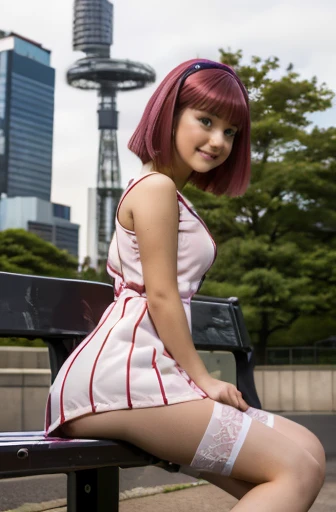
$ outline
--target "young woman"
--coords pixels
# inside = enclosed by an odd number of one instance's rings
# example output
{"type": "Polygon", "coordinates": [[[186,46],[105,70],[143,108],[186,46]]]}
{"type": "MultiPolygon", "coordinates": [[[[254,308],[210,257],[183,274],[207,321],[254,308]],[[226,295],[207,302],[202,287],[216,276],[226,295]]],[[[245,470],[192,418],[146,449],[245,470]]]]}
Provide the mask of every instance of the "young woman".
{"type": "Polygon", "coordinates": [[[208,229],[180,192],[187,182],[218,195],[225,193],[232,196],[242,194],[248,185],[250,168],[250,124],[247,92],[234,71],[226,65],[206,60],[192,60],[182,64],[169,73],[153,95],[128,146],[143,162],[141,174],[130,182],[120,201],[116,217],[116,230],[108,256],[107,269],[115,281],[115,300],[103,315],[97,327],[67,359],[51,388],[47,408],[46,435],[58,432],[69,436],[124,439],[159,457],[198,470],[201,476],[240,499],[234,509],[238,511],[296,512],[309,510],[323,484],[325,469],[325,455],[319,440],[305,428],[285,418],[251,408],[234,385],[217,380],[210,376],[194,347],[191,336],[190,300],[216,257],[215,244],[208,229]]]}

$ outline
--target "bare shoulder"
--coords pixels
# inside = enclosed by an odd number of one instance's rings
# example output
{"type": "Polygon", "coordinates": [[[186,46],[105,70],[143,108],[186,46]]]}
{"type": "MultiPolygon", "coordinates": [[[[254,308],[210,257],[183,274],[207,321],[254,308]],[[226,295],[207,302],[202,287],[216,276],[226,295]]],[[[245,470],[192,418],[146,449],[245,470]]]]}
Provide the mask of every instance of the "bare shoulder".
{"type": "Polygon", "coordinates": [[[166,215],[170,212],[177,211],[177,193],[175,183],[167,176],[160,173],[154,173],[139,181],[135,185],[129,192],[124,199],[119,210],[119,221],[126,229],[134,230],[134,221],[146,217],[146,222],[153,221],[153,211],[157,215],[166,215]]]}
{"type": "Polygon", "coordinates": [[[144,193],[153,194],[163,194],[167,195],[176,194],[176,187],[172,179],[165,175],[160,173],[153,173],[152,175],[148,176],[140,181],[134,188],[134,192],[137,191],[144,193]]]}
{"type": "Polygon", "coordinates": [[[154,173],[148,177],[147,175],[145,179],[141,179],[132,189],[128,195],[128,200],[126,204],[130,211],[134,213],[139,208],[153,208],[151,207],[159,208],[176,205],[176,196],[177,192],[176,187],[172,179],[165,175],[160,173],[154,173]]]}

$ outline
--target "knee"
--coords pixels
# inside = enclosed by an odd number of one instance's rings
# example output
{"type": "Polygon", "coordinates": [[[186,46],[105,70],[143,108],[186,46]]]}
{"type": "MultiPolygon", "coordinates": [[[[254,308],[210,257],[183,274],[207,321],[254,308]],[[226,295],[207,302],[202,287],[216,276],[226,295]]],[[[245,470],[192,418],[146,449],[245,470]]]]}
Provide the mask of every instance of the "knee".
{"type": "Polygon", "coordinates": [[[321,486],[322,486],[325,478],[326,466],[326,457],[324,448],[319,439],[313,433],[309,431],[310,436],[309,440],[309,444],[306,448],[307,450],[317,462],[319,467],[321,486]]]}
{"type": "Polygon", "coordinates": [[[326,463],[326,457],[324,448],[322,444],[318,438],[313,434],[313,438],[314,448],[311,453],[315,457],[321,468],[321,470],[323,474],[323,478],[325,477],[326,463]]]}
{"type": "Polygon", "coordinates": [[[316,437],[316,440],[318,444],[319,458],[318,456],[317,460],[320,470],[321,482],[321,488],[323,484],[325,479],[326,473],[326,458],[325,451],[322,445],[318,439],[316,437]]]}
{"type": "Polygon", "coordinates": [[[315,499],[321,488],[324,482],[325,475],[325,471],[313,456],[308,453],[304,453],[300,456],[294,457],[290,465],[289,471],[291,479],[299,494],[304,493],[307,495],[311,495],[313,499],[315,499]]]}

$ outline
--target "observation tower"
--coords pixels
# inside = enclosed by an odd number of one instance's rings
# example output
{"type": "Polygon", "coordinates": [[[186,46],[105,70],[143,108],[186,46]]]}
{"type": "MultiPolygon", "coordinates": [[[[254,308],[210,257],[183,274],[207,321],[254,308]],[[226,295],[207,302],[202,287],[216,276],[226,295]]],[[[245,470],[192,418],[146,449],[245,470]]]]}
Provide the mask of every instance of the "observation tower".
{"type": "Polygon", "coordinates": [[[88,254],[94,267],[100,266],[106,260],[109,246],[115,227],[114,222],[116,207],[122,192],[120,167],[117,142],[118,116],[116,101],[118,91],[129,91],[142,88],[154,82],[156,77],[155,72],[151,67],[145,64],[128,60],[114,59],[110,58],[110,50],[113,43],[113,5],[107,0],[74,0],[73,50],[85,52],[85,56],[76,62],[67,72],[67,81],[69,85],[84,90],[96,90],[99,98],[98,121],[98,127],[100,134],[97,180],[97,188],[89,190],[88,213],[88,254]]]}

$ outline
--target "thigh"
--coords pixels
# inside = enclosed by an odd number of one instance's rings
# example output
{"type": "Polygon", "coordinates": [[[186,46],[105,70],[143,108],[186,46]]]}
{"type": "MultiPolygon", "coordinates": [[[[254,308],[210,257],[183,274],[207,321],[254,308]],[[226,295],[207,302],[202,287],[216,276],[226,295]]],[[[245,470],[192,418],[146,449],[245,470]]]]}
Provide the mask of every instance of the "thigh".
{"type": "Polygon", "coordinates": [[[182,465],[189,465],[194,455],[198,445],[206,429],[212,414],[214,403],[210,398],[165,406],[139,409],[127,409],[87,415],[72,421],[62,427],[63,432],[70,437],[93,437],[124,440],[131,443],[161,459],[166,460],[182,465]]]}
{"type": "Polygon", "coordinates": [[[277,415],[274,415],[274,429],[295,442],[297,445],[306,450],[316,459],[320,466],[323,473],[325,473],[325,468],[326,462],[324,449],[319,439],[309,430],[305,427],[285,417],[277,415]]]}
{"type": "Polygon", "coordinates": [[[231,477],[240,480],[244,480],[256,484],[260,484],[274,480],[285,475],[294,475],[303,474],[307,471],[312,472],[316,477],[317,482],[321,481],[320,474],[320,467],[314,456],[293,440],[276,430],[259,421],[252,420],[251,425],[243,444],[234,462],[231,477]]]}
{"type": "MultiPolygon", "coordinates": [[[[160,458],[182,465],[191,465],[200,446],[204,440],[213,416],[215,402],[210,399],[206,399],[153,408],[114,411],[86,416],[73,421],[64,429],[66,434],[75,437],[91,437],[121,439],[129,442],[160,458]]],[[[247,418],[249,427],[242,438],[239,446],[234,442],[239,432],[234,433],[236,426],[227,422],[228,430],[212,438],[216,447],[228,439],[231,443],[232,463],[233,468],[231,477],[253,483],[262,483],[274,478],[276,474],[300,462],[304,465],[311,462],[312,456],[287,437],[259,421],[252,419],[229,406],[219,404],[223,409],[238,412],[247,418]]]]}

